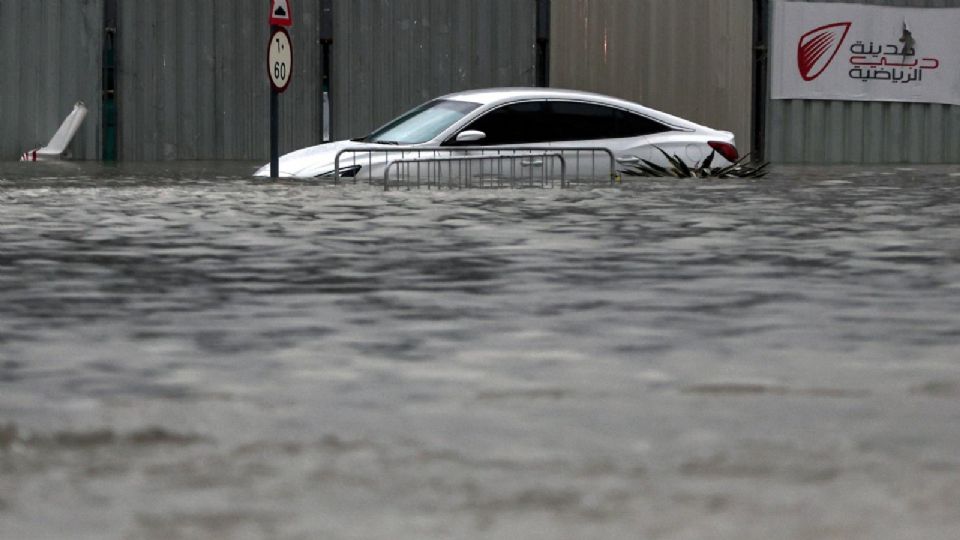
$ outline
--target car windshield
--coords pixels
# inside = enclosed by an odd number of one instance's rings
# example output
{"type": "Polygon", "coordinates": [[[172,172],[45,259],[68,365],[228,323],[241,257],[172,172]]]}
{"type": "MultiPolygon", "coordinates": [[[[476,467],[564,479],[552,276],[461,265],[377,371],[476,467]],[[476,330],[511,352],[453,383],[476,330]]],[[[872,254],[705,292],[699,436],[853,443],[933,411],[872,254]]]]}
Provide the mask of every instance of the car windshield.
{"type": "Polygon", "coordinates": [[[363,139],[364,142],[387,144],[421,144],[434,138],[446,129],[480,106],[480,104],[471,102],[447,100],[434,100],[418,107],[394,120],[363,139]]]}

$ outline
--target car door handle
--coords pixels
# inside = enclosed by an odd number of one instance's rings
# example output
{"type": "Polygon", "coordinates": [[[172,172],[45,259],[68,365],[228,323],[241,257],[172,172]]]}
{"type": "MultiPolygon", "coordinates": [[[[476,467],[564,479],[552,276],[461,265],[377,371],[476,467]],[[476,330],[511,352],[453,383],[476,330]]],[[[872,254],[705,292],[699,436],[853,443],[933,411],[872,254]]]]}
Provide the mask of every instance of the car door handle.
{"type": "Polygon", "coordinates": [[[626,156],[628,157],[617,158],[617,162],[623,164],[636,164],[640,162],[640,158],[635,156],[626,156]]]}
{"type": "Polygon", "coordinates": [[[520,162],[522,167],[540,167],[544,164],[543,160],[523,160],[520,162]]]}

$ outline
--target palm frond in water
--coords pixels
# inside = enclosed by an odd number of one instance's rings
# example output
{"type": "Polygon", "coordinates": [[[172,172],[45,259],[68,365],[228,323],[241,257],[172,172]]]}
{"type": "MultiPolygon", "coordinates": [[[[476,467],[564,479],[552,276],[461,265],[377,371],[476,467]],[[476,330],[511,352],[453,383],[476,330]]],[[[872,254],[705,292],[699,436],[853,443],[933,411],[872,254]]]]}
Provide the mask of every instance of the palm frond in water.
{"type": "Polygon", "coordinates": [[[716,157],[716,152],[712,151],[703,161],[691,167],[678,156],[669,154],[661,148],[655,147],[666,159],[670,166],[665,167],[644,159],[639,164],[631,166],[621,172],[627,176],[648,177],[703,178],[762,178],[766,176],[769,163],[765,162],[759,163],[749,161],[750,155],[746,155],[735,163],[726,166],[712,167],[716,157]]]}

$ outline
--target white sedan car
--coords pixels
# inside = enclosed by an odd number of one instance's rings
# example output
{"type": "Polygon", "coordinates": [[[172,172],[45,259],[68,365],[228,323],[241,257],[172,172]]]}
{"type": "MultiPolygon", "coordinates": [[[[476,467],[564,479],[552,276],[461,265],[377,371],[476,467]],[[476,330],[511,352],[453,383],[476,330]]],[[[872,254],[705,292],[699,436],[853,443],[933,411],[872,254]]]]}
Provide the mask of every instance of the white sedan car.
{"type": "MultiPolygon", "coordinates": [[[[379,161],[366,161],[368,171],[357,165],[347,167],[340,161],[340,176],[370,178],[383,173],[391,149],[463,149],[460,155],[485,149],[528,147],[559,152],[572,148],[608,148],[621,168],[646,160],[666,166],[668,161],[660,150],[694,165],[715,152],[714,166],[732,163],[739,159],[733,133],[713,129],[621,99],[586,92],[540,88],[499,88],[460,92],[437,98],[410,111],[363,138],[308,147],[282,156],[279,161],[279,176],[307,178],[333,176],[337,157],[357,148],[384,148],[379,161]]],[[[271,176],[268,163],[255,172],[255,176],[271,176]]]]}

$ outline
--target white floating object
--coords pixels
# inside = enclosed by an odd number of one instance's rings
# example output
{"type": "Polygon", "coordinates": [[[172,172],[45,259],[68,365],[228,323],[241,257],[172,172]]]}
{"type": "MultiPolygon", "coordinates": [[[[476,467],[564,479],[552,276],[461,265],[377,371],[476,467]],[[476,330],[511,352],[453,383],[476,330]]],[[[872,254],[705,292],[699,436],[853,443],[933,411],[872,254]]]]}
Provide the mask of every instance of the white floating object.
{"type": "Polygon", "coordinates": [[[73,109],[63,122],[46,146],[26,152],[21,157],[21,161],[34,161],[57,160],[61,159],[63,154],[76,134],[83,122],[87,114],[87,109],[84,102],[80,101],[75,104],[73,109]]]}

